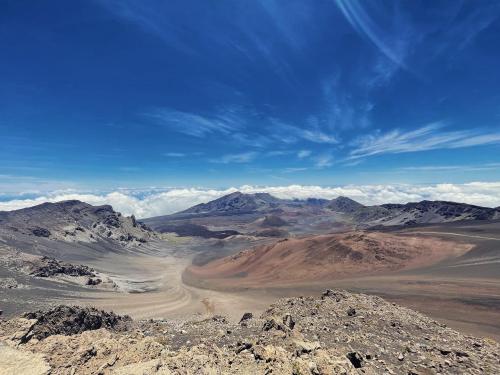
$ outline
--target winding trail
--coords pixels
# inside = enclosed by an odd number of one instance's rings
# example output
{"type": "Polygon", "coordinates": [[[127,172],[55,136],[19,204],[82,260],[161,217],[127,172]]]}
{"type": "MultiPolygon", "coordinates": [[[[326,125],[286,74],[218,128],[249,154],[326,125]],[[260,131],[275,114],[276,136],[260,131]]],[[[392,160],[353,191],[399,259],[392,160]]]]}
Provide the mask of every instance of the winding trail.
{"type": "Polygon", "coordinates": [[[185,268],[191,264],[192,259],[196,253],[187,246],[181,251],[165,243],[165,247],[155,254],[128,257],[111,255],[104,259],[99,259],[95,266],[112,275],[121,287],[128,292],[104,291],[89,293],[83,296],[83,302],[108,310],[130,315],[135,318],[142,319],[156,318],[185,319],[187,316],[212,313],[221,314],[233,319],[239,319],[243,313],[249,311],[255,313],[261,312],[271,303],[275,301],[276,296],[266,296],[266,292],[246,291],[235,293],[197,288],[183,283],[182,274],[185,268]]]}
{"type": "Polygon", "coordinates": [[[475,238],[480,239],[491,240],[500,241],[500,238],[482,236],[474,235],[469,235],[465,234],[448,232],[430,231],[412,231],[406,233],[410,233],[426,234],[443,235],[448,235],[464,237],[469,238],[475,238]]]}

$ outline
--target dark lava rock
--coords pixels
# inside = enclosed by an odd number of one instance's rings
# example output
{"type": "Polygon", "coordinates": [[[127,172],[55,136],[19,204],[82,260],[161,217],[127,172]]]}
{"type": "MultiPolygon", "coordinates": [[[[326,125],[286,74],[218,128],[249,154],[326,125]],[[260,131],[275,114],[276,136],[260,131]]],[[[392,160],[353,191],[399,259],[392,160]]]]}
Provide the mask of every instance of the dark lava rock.
{"type": "Polygon", "coordinates": [[[250,312],[245,312],[239,322],[241,325],[241,323],[251,319],[253,318],[253,314],[250,312]]]}
{"type": "Polygon", "coordinates": [[[253,345],[251,343],[245,342],[243,343],[238,343],[238,346],[236,350],[236,354],[238,354],[245,350],[251,349],[253,345]]]}
{"type": "Polygon", "coordinates": [[[326,291],[322,293],[322,299],[329,298],[335,299],[338,303],[339,302],[346,297],[344,293],[340,291],[336,291],[329,289],[326,290],[326,291]]]}
{"type": "Polygon", "coordinates": [[[89,307],[70,306],[60,305],[50,310],[46,311],[41,310],[24,314],[23,317],[29,319],[36,319],[36,321],[27,333],[21,339],[21,343],[25,343],[34,338],[41,340],[52,335],[75,335],[90,330],[96,330],[102,328],[117,331],[121,331],[126,329],[131,320],[130,316],[123,316],[89,307]]]}
{"type": "Polygon", "coordinates": [[[103,220],[103,224],[113,227],[118,228],[120,227],[120,222],[118,217],[116,214],[112,214],[108,216],[103,220]]]}
{"type": "Polygon", "coordinates": [[[355,368],[359,368],[363,367],[363,363],[364,361],[362,357],[359,353],[355,352],[351,352],[347,354],[347,357],[351,363],[355,368]]]}
{"type": "Polygon", "coordinates": [[[86,285],[93,286],[98,285],[102,283],[102,280],[98,278],[89,278],[86,284],[86,285]]]}
{"type": "Polygon", "coordinates": [[[262,329],[265,331],[268,331],[272,329],[282,330],[282,326],[274,319],[273,318],[266,320],[264,324],[262,329]]]}
{"type": "Polygon", "coordinates": [[[293,318],[290,314],[286,314],[283,318],[283,324],[292,331],[295,326],[295,322],[293,318]]]}
{"type": "Polygon", "coordinates": [[[51,234],[51,233],[48,229],[39,227],[32,229],[32,232],[35,236],[40,237],[46,237],[46,238],[50,236],[51,234]]]}
{"type": "Polygon", "coordinates": [[[42,264],[32,271],[31,274],[32,276],[43,277],[49,277],[57,275],[62,274],[74,277],[81,276],[85,276],[94,277],[95,275],[94,270],[84,265],[75,265],[67,263],[63,263],[53,258],[47,257],[45,256],[41,258],[42,264]]]}

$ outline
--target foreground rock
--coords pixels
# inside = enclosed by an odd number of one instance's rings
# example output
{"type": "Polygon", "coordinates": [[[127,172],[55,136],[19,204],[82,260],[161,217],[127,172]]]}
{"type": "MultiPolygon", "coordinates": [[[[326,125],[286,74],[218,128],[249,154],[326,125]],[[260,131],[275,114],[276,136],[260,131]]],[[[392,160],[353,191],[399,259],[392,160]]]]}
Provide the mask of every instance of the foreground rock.
{"type": "Polygon", "coordinates": [[[52,374],[363,374],[500,374],[499,354],[500,346],[495,341],[464,336],[421,314],[385,301],[379,297],[328,290],[320,298],[304,297],[279,300],[258,318],[245,314],[244,324],[231,323],[219,316],[183,322],[153,321],[131,322],[124,318],[90,309],[60,307],[47,313],[39,312],[7,321],[0,321],[0,337],[8,346],[0,346],[0,369],[7,373],[17,364],[6,361],[5,352],[16,348],[18,357],[32,358],[37,367],[50,366],[52,374]],[[84,323],[93,313],[102,319],[101,325],[84,323]],[[22,339],[38,325],[42,329],[42,335],[32,335],[30,340],[22,339]],[[40,363],[42,355],[46,363],[40,363]],[[76,328],[65,328],[75,324],[76,328]]]}
{"type": "Polygon", "coordinates": [[[102,328],[118,331],[119,330],[125,330],[127,323],[131,321],[130,317],[125,317],[88,307],[68,306],[61,305],[47,311],[39,311],[25,314],[23,317],[34,322],[27,333],[21,337],[21,343],[25,343],[34,338],[40,340],[53,335],[73,335],[81,333],[85,331],[96,330],[102,328]]]}

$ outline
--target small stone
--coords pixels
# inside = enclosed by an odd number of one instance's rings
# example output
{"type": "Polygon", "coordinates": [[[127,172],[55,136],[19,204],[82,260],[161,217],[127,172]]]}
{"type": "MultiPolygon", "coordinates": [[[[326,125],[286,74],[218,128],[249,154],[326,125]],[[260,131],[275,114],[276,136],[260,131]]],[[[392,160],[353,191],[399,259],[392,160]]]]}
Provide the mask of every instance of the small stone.
{"type": "Polygon", "coordinates": [[[247,342],[243,343],[239,343],[239,345],[237,349],[236,350],[236,354],[238,354],[245,350],[252,348],[252,344],[250,343],[246,343],[247,342]]]}
{"type": "Polygon", "coordinates": [[[357,352],[351,352],[346,355],[348,359],[355,368],[359,368],[363,367],[364,360],[363,359],[361,355],[357,352]]]}
{"type": "Polygon", "coordinates": [[[356,310],[354,308],[350,307],[347,311],[347,315],[350,316],[355,316],[356,314],[356,310]]]}
{"type": "Polygon", "coordinates": [[[295,326],[295,322],[292,316],[290,316],[292,315],[287,313],[283,318],[283,324],[288,328],[291,330],[293,330],[295,326]]]}
{"type": "Polygon", "coordinates": [[[316,375],[320,375],[320,373],[317,367],[317,364],[313,362],[310,362],[309,365],[309,369],[311,374],[316,375]]]}
{"type": "Polygon", "coordinates": [[[319,342],[312,342],[298,341],[299,340],[295,341],[296,349],[296,353],[299,357],[302,354],[307,354],[312,352],[320,348],[321,348],[321,346],[319,342]]]}
{"type": "Polygon", "coordinates": [[[398,356],[398,360],[401,361],[405,360],[404,359],[404,356],[401,352],[398,356]]]}
{"type": "Polygon", "coordinates": [[[241,318],[239,322],[241,325],[241,323],[251,319],[253,318],[253,314],[250,312],[245,312],[241,318]]]}
{"type": "Polygon", "coordinates": [[[274,318],[273,318],[266,320],[266,322],[264,324],[262,329],[265,331],[268,331],[274,328],[275,329],[281,329],[281,327],[276,321],[274,318]]]}

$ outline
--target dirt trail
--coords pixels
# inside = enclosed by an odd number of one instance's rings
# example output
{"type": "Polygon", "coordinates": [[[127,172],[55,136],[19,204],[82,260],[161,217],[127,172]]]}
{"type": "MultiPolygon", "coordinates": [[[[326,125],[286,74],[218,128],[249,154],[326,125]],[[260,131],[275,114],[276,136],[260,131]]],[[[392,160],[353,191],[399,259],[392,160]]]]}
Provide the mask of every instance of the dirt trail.
{"type": "MultiPolygon", "coordinates": [[[[144,284],[154,285],[155,289],[144,293],[136,293],[96,292],[84,296],[83,302],[101,308],[124,314],[128,314],[135,318],[159,318],[180,319],[195,314],[215,313],[225,315],[238,320],[245,311],[261,311],[274,300],[276,296],[257,291],[233,293],[202,289],[186,285],[182,279],[182,272],[191,262],[192,256],[180,256],[168,255],[163,257],[155,257],[137,258],[134,265],[135,269],[134,273],[124,274],[123,278],[127,277],[136,280],[145,280],[144,284]]],[[[130,272],[130,267],[122,264],[119,266],[115,266],[115,270],[130,272]]],[[[140,289],[147,289],[147,285],[142,285],[140,289]]]]}
{"type": "Polygon", "coordinates": [[[500,241],[500,238],[482,236],[474,235],[470,235],[458,233],[449,232],[429,231],[411,231],[407,233],[424,234],[445,235],[459,236],[462,237],[480,239],[491,240],[500,241]]]}

